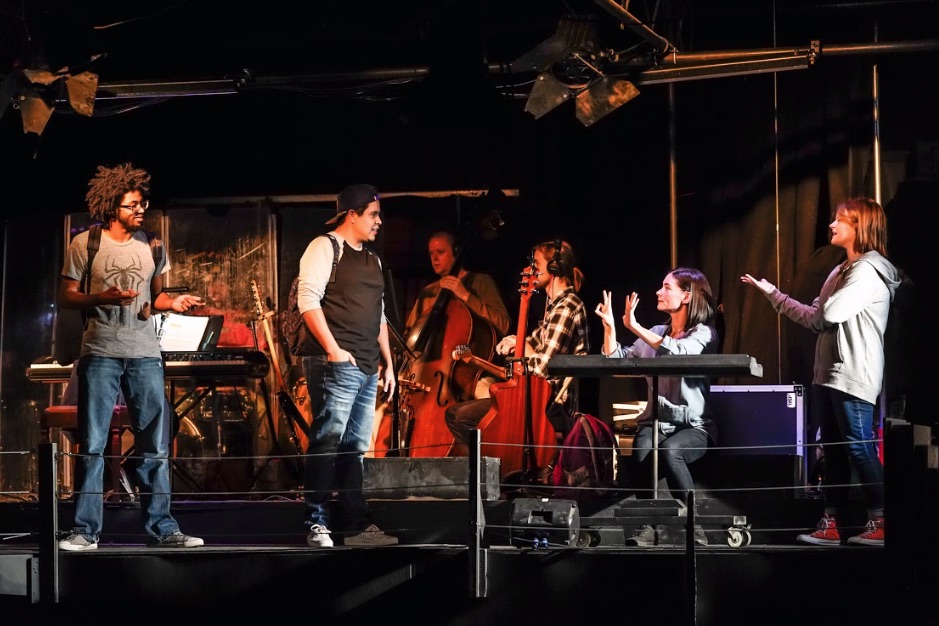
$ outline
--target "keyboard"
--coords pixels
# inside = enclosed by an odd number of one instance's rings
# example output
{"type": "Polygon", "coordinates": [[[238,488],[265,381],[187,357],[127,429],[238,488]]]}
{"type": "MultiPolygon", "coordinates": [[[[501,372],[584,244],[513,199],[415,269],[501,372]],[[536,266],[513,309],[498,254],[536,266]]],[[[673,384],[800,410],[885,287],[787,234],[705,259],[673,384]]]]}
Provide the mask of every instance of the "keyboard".
{"type": "MultiPolygon", "coordinates": [[[[194,379],[223,379],[264,378],[269,372],[270,364],[266,354],[260,351],[237,348],[226,349],[220,348],[209,352],[164,352],[164,379],[169,380],[194,379]]],[[[28,367],[26,373],[28,381],[50,383],[69,381],[73,365],[63,366],[50,357],[41,357],[28,367]]]]}

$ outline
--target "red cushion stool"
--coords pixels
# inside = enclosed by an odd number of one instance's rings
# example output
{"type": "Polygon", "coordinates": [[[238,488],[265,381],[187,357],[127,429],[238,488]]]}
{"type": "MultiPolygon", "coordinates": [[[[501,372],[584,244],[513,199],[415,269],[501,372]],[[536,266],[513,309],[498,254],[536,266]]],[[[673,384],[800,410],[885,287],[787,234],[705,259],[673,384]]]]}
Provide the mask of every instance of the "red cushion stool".
{"type": "MultiPolygon", "coordinates": [[[[116,405],[112,414],[109,436],[103,453],[109,470],[110,478],[110,490],[106,493],[106,497],[120,495],[122,486],[130,493],[128,484],[122,484],[122,431],[132,428],[128,411],[126,405],[116,405]]],[[[46,443],[54,441],[53,429],[66,432],[72,442],[77,441],[78,424],[77,411],[77,405],[53,405],[44,410],[40,419],[40,433],[41,441],[46,443]]],[[[74,443],[70,451],[76,452],[78,443],[74,443]]],[[[66,471],[66,477],[71,472],[66,471]]]]}

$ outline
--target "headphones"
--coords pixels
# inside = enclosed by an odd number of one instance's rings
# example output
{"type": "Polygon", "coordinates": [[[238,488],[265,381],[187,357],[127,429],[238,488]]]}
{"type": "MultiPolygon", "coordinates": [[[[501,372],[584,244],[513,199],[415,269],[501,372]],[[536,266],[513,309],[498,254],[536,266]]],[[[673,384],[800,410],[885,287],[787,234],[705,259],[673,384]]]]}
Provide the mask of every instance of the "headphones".
{"type": "Polygon", "coordinates": [[[566,269],[562,260],[561,255],[563,243],[561,239],[557,239],[553,242],[554,250],[553,256],[547,265],[547,270],[550,275],[555,276],[562,276],[565,272],[566,269]]]}

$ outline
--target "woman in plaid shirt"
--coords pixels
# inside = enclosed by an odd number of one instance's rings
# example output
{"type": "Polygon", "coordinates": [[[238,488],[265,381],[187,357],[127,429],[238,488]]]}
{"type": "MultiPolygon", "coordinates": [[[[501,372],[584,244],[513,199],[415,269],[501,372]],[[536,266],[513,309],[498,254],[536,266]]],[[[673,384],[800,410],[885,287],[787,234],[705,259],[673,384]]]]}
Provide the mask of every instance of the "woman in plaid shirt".
{"type": "MultiPolygon", "coordinates": [[[[570,417],[577,409],[578,398],[576,381],[547,376],[547,369],[550,358],[556,355],[586,355],[589,350],[586,306],[577,294],[583,282],[583,273],[576,265],[573,250],[569,243],[554,239],[533,247],[533,259],[536,270],[535,289],[545,290],[547,301],[544,317],[526,338],[524,354],[527,360],[529,374],[545,378],[551,384],[552,393],[547,406],[553,408],[547,413],[561,441],[570,426],[570,417]]],[[[465,445],[467,441],[467,432],[475,428],[491,407],[492,401],[487,398],[455,404],[446,409],[445,419],[458,444],[465,445]]],[[[517,335],[507,335],[496,345],[496,352],[504,357],[516,352],[517,335]]]]}

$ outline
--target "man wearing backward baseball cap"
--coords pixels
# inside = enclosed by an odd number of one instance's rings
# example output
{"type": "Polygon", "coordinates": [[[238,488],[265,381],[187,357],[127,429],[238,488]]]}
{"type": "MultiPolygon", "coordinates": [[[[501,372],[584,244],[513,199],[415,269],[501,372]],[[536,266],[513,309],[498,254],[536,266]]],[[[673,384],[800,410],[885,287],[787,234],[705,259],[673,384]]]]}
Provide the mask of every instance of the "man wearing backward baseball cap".
{"type": "Polygon", "coordinates": [[[308,530],[307,545],[316,548],[333,547],[333,533],[342,538],[345,546],[378,546],[398,544],[398,539],[385,533],[372,522],[363,489],[364,454],[370,445],[379,379],[384,397],[391,398],[396,385],[383,302],[384,281],[380,260],[364,245],[375,240],[381,223],[379,194],[373,185],[355,184],[344,189],[337,197],[337,213],[325,224],[335,224],[334,230],[311,240],[300,260],[297,298],[299,311],[318,344],[318,353],[301,357],[313,418],[304,466],[305,524],[308,530]],[[333,491],[338,491],[338,513],[334,524],[328,502],[333,491]],[[330,237],[339,245],[337,257],[330,237]],[[334,257],[338,259],[332,279],[334,257]]]}

